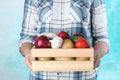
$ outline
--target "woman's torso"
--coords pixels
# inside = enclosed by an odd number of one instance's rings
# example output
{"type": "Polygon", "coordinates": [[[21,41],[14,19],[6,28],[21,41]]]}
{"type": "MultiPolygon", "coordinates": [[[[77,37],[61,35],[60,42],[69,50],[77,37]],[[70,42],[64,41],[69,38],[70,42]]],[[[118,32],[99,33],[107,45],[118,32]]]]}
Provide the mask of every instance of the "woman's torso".
{"type": "Polygon", "coordinates": [[[91,3],[90,0],[45,0],[41,1],[41,0],[37,2],[36,1],[36,5],[38,8],[39,12],[38,14],[39,18],[39,22],[38,31],[39,33],[48,32],[55,32],[57,33],[61,31],[61,30],[68,31],[69,31],[69,35],[72,35],[76,33],[83,33],[90,42],[91,37],[91,33],[90,16],[90,7],[91,3]]]}

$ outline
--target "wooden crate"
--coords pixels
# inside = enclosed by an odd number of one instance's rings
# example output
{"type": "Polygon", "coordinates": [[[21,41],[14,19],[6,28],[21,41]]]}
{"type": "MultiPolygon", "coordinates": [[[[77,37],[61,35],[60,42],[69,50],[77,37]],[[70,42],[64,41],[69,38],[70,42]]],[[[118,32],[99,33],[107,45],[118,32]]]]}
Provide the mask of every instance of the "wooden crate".
{"type": "Polygon", "coordinates": [[[43,49],[44,48],[40,49],[37,49],[33,48],[31,52],[32,58],[32,70],[35,71],[89,71],[93,70],[94,65],[93,64],[94,60],[93,62],[94,58],[93,49],[91,46],[91,48],[77,49],[78,48],[68,49],[47,49],[49,48],[43,49]],[[52,58],[57,57],[76,57],[74,58],[79,57],[88,57],[89,59],[90,60],[77,61],[79,60],[64,61],[58,61],[54,60],[46,61],[39,61],[35,59],[39,57],[54,57],[52,58]]]}

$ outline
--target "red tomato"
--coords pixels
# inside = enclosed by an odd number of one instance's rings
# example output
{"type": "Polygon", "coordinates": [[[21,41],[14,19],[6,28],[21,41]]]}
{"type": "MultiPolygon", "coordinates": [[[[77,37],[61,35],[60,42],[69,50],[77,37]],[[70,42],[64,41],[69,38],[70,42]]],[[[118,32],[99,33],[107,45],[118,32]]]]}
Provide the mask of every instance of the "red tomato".
{"type": "Polygon", "coordinates": [[[82,38],[78,39],[75,43],[75,48],[89,48],[89,45],[86,39],[82,38]]]}

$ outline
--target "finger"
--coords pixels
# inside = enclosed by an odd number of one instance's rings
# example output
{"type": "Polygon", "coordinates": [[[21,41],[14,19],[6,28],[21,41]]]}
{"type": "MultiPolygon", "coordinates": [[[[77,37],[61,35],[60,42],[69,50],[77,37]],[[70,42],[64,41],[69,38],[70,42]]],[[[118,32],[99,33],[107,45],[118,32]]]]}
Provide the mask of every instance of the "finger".
{"type": "Polygon", "coordinates": [[[31,70],[32,66],[31,68],[31,64],[27,59],[26,64],[31,70]]]}
{"type": "Polygon", "coordinates": [[[99,55],[96,55],[94,62],[94,68],[99,67],[100,63],[100,59],[99,55]]]}
{"type": "Polygon", "coordinates": [[[100,60],[96,60],[94,64],[94,68],[95,68],[99,67],[100,63],[100,60]]]}
{"type": "Polygon", "coordinates": [[[32,64],[30,58],[31,58],[30,55],[27,55],[26,58],[26,64],[31,70],[32,68],[32,64]]]}

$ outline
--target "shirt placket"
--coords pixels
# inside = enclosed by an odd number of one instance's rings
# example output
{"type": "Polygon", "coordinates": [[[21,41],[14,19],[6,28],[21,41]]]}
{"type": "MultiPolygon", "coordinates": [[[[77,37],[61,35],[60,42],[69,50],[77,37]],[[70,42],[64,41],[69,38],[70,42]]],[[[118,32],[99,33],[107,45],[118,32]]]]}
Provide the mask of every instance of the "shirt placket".
{"type": "Polygon", "coordinates": [[[53,5],[52,11],[53,11],[52,21],[50,21],[54,24],[60,24],[58,25],[62,30],[64,27],[65,21],[69,19],[69,15],[68,17],[70,10],[69,12],[70,8],[70,0],[54,0],[53,5]]]}

